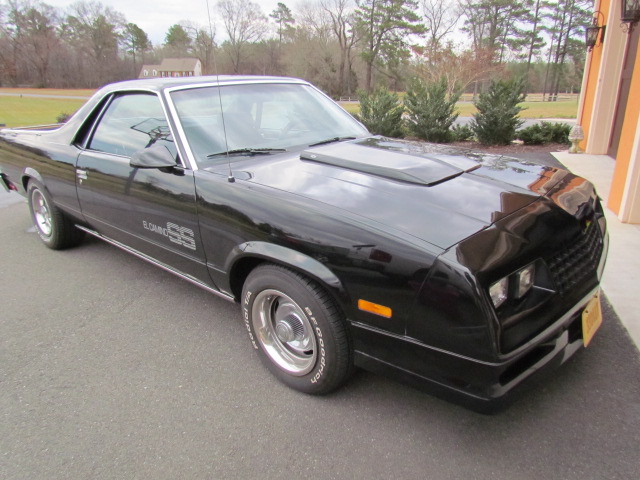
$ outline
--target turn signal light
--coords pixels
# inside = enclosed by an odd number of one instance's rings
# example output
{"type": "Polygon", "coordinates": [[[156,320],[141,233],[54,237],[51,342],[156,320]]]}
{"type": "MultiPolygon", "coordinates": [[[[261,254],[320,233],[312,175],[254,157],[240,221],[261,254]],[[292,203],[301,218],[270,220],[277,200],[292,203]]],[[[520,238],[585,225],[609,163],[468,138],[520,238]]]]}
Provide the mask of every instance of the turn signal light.
{"type": "Polygon", "coordinates": [[[387,318],[392,318],[392,309],[388,307],[373,303],[365,300],[359,299],[358,302],[358,308],[363,311],[387,318]]]}

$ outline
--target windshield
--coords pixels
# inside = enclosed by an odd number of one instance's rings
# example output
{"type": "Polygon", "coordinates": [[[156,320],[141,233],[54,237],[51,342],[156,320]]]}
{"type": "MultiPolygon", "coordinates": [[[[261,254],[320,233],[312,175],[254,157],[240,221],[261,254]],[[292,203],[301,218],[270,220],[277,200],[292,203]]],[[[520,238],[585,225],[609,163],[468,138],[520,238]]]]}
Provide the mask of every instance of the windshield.
{"type": "Polygon", "coordinates": [[[190,147],[199,166],[206,167],[227,161],[224,155],[218,155],[229,150],[240,151],[282,149],[289,150],[303,147],[335,138],[352,137],[361,137],[368,134],[367,130],[337,105],[314,88],[306,85],[294,84],[248,84],[216,87],[204,87],[173,91],[171,96],[190,147]]]}

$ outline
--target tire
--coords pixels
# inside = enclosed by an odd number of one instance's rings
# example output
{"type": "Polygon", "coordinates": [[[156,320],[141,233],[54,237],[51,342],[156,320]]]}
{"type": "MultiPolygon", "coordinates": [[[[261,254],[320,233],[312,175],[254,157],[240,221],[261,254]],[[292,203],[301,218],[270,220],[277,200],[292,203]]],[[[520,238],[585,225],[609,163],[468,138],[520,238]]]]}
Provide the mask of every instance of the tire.
{"type": "Polygon", "coordinates": [[[290,387],[301,392],[319,395],[329,393],[344,384],[351,374],[353,367],[352,347],[343,314],[329,294],[315,282],[298,273],[281,266],[270,264],[263,264],[252,271],[244,284],[241,302],[244,320],[251,342],[265,366],[281,381],[290,387]]]}
{"type": "Polygon", "coordinates": [[[48,247],[55,250],[64,249],[77,245],[82,239],[84,235],[82,231],[76,228],[71,222],[54,204],[51,197],[42,184],[35,180],[30,180],[27,187],[29,207],[32,219],[38,235],[44,244],[48,247]]]}

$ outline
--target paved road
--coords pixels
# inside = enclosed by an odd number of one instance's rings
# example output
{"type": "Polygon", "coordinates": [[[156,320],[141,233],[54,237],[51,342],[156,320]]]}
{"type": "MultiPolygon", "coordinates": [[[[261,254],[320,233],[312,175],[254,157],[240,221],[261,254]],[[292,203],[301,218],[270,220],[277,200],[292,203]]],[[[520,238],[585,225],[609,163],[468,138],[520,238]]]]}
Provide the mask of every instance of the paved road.
{"type": "MultiPolygon", "coordinates": [[[[556,123],[566,123],[572,126],[576,125],[576,119],[534,119],[524,118],[522,124],[519,129],[527,128],[542,121],[556,123]]],[[[454,123],[458,125],[469,125],[474,117],[465,117],[459,116],[454,123]]]]}
{"type": "Polygon", "coordinates": [[[90,95],[84,95],[86,96],[78,95],[65,95],[43,94],[21,93],[0,92],[0,96],[25,97],[43,98],[62,99],[75,99],[86,100],[90,98],[90,95]]]}
{"type": "Polygon", "coordinates": [[[388,379],[360,371],[343,390],[322,399],[299,394],[279,384],[264,369],[250,347],[236,307],[98,240],[90,240],[76,249],[58,252],[46,249],[32,232],[26,205],[21,202],[0,209],[0,479],[87,479],[296,478],[533,480],[548,479],[637,479],[640,472],[638,449],[640,442],[640,363],[638,352],[609,307],[605,304],[605,323],[589,347],[505,412],[493,417],[470,412],[388,379]]]}

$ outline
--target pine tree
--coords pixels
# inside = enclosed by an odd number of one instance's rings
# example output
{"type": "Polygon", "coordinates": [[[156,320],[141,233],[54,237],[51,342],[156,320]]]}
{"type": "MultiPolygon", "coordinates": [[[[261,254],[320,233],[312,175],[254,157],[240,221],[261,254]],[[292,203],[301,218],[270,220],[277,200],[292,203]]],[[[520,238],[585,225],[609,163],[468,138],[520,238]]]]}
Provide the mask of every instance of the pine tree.
{"type": "Polygon", "coordinates": [[[518,105],[524,101],[524,82],[520,79],[509,81],[493,81],[486,93],[481,93],[479,99],[475,102],[475,106],[478,111],[471,122],[471,127],[478,141],[485,145],[508,145],[515,137],[516,131],[524,122],[518,118],[518,113],[524,109],[518,105]]]}
{"type": "Polygon", "coordinates": [[[447,98],[448,86],[445,77],[435,82],[426,83],[418,79],[414,80],[407,91],[404,103],[408,116],[406,123],[408,130],[414,135],[428,141],[440,143],[447,143],[452,140],[451,127],[459,115],[455,111],[456,103],[460,97],[459,91],[447,98]]]}

